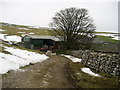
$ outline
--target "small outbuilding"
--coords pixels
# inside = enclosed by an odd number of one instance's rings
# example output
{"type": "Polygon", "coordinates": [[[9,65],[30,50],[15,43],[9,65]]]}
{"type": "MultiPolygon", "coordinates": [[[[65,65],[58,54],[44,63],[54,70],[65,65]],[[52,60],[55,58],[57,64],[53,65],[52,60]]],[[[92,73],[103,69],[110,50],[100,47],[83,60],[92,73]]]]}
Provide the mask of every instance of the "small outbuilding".
{"type": "Polygon", "coordinates": [[[44,46],[48,47],[48,49],[51,49],[51,47],[61,48],[62,46],[62,41],[57,37],[53,36],[39,35],[27,35],[22,38],[23,45],[25,48],[32,49],[39,49],[43,47],[44,46]]]}

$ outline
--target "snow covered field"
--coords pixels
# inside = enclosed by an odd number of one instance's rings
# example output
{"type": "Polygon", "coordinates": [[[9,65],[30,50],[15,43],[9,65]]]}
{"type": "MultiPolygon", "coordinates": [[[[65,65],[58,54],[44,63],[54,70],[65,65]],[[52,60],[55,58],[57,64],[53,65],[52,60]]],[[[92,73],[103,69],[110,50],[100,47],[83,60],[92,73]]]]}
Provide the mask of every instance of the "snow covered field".
{"type": "Polygon", "coordinates": [[[7,36],[7,34],[0,34],[0,39],[2,39],[2,40],[10,42],[10,41],[17,42],[21,42],[21,37],[16,35],[7,36]]]}
{"type": "Polygon", "coordinates": [[[4,74],[11,70],[16,70],[20,68],[21,67],[23,67],[32,63],[32,64],[36,63],[41,62],[48,59],[50,57],[47,57],[47,56],[43,54],[39,54],[35,52],[32,52],[25,50],[18,49],[10,47],[3,46],[1,46],[5,48],[5,51],[7,51],[11,53],[12,54],[8,54],[0,53],[0,74],[4,74]]]}

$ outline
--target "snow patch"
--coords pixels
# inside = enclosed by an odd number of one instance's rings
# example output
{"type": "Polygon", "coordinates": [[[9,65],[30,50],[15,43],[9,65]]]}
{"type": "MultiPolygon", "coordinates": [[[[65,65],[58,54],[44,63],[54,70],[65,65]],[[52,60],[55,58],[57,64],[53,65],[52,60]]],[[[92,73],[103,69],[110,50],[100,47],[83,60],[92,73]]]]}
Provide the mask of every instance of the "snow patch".
{"type": "Polygon", "coordinates": [[[54,56],[57,54],[55,53],[50,54],[54,56]]]}
{"type": "Polygon", "coordinates": [[[80,58],[76,58],[70,55],[61,55],[73,61],[74,62],[81,62],[81,59],[80,58]]]}
{"type": "Polygon", "coordinates": [[[17,32],[20,33],[27,33],[25,32],[17,32]]]}
{"type": "Polygon", "coordinates": [[[115,37],[111,39],[120,40],[120,37],[119,36],[115,36],[115,37]]]}
{"type": "Polygon", "coordinates": [[[20,36],[24,37],[25,35],[29,35],[27,34],[23,34],[20,36]]]}
{"type": "Polygon", "coordinates": [[[30,33],[28,34],[35,34],[32,32],[30,33]]]}
{"type": "Polygon", "coordinates": [[[86,67],[80,69],[82,70],[82,71],[90,75],[97,77],[101,77],[101,76],[93,72],[88,68],[84,68],[86,67]]]}
{"type": "Polygon", "coordinates": [[[2,46],[6,49],[4,50],[7,51],[11,53],[12,54],[8,54],[0,53],[0,74],[4,74],[11,70],[17,70],[21,67],[23,67],[30,64],[30,63],[34,63],[32,64],[36,63],[41,62],[48,59],[50,57],[45,56],[47,55],[42,54],[38,54],[38,53],[25,50],[18,49],[10,47],[2,46]]]}
{"type": "Polygon", "coordinates": [[[31,29],[25,28],[19,28],[17,29],[29,30],[31,29]]]}
{"type": "Polygon", "coordinates": [[[7,31],[5,30],[4,30],[0,29],[0,31],[7,31]]]}
{"type": "Polygon", "coordinates": [[[24,65],[29,65],[29,62],[24,59],[22,59],[16,56],[8,54],[0,53],[0,74],[4,74],[9,71],[12,70],[16,70],[20,68],[21,67],[26,66],[24,65]]]}
{"type": "Polygon", "coordinates": [[[99,35],[112,37],[112,39],[116,40],[120,40],[120,37],[118,35],[120,34],[106,34],[102,33],[98,33],[95,35],[99,35]]]}
{"type": "Polygon", "coordinates": [[[30,63],[34,62],[38,62],[43,60],[47,58],[47,56],[43,54],[38,54],[38,53],[25,50],[18,49],[10,47],[5,47],[5,50],[16,56],[20,57],[24,59],[29,60],[30,63]]]}
{"type": "Polygon", "coordinates": [[[19,36],[14,35],[8,36],[6,35],[8,34],[0,34],[0,39],[1,39],[5,41],[10,41],[17,42],[21,42],[21,37],[19,36]]]}

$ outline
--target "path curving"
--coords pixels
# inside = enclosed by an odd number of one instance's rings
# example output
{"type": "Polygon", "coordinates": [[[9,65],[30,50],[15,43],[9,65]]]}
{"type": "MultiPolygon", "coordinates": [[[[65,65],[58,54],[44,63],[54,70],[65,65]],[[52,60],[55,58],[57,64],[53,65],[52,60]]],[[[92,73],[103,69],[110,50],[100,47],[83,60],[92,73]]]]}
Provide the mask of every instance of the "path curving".
{"type": "Polygon", "coordinates": [[[54,56],[50,56],[49,55],[50,59],[43,62],[32,65],[29,66],[24,68],[20,71],[19,70],[17,71],[13,71],[7,74],[8,75],[3,75],[3,77],[2,84],[3,88],[74,88],[74,87],[71,80],[67,77],[69,76],[67,72],[66,71],[66,67],[69,63],[71,61],[66,58],[61,56],[56,55],[54,56]]]}

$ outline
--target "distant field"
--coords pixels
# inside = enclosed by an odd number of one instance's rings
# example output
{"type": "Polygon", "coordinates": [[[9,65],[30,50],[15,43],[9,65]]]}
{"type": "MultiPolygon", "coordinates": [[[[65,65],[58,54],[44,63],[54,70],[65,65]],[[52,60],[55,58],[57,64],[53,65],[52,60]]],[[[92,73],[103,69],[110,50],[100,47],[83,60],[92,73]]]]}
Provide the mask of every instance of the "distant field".
{"type": "Polygon", "coordinates": [[[120,33],[116,33],[110,32],[93,32],[95,33],[99,33],[110,34],[120,34],[120,33]]]}
{"type": "MultiPolygon", "coordinates": [[[[0,33],[1,33],[9,35],[15,35],[23,37],[24,36],[27,34],[36,35],[52,35],[51,30],[45,28],[41,28],[32,26],[27,26],[19,25],[4,23],[0,23],[0,30],[1,28],[0,33]]],[[[115,36],[120,36],[120,34],[116,33],[108,32],[93,32],[97,35],[95,36],[102,41],[114,43],[118,43],[118,40],[114,40],[113,37],[113,36],[117,35],[115,36]],[[112,35],[112,37],[108,36],[103,36],[102,34],[108,35],[108,34],[112,35]]]]}
{"type": "Polygon", "coordinates": [[[0,31],[1,33],[10,35],[14,35],[23,36],[27,34],[31,34],[40,35],[51,35],[50,30],[46,29],[36,28],[37,27],[23,26],[19,25],[9,24],[3,23],[5,24],[1,23],[0,24],[1,24],[0,27],[1,25],[0,29],[4,30],[6,31],[0,31]]]}
{"type": "Polygon", "coordinates": [[[102,41],[107,42],[114,43],[118,43],[118,40],[111,39],[113,38],[108,36],[97,35],[96,37],[102,41]]]}

